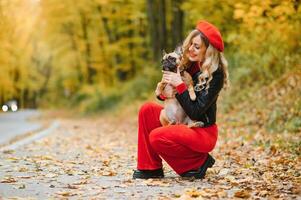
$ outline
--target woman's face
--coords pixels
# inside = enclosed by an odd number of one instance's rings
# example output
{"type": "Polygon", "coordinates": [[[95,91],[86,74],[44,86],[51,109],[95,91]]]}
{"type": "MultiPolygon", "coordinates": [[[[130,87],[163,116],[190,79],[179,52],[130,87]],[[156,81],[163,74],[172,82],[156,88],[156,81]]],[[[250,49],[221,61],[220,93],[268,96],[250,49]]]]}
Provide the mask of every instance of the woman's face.
{"type": "Polygon", "coordinates": [[[199,34],[192,39],[190,46],[188,50],[188,55],[187,55],[190,61],[195,62],[203,62],[205,58],[205,53],[207,48],[206,47],[199,34]]]}

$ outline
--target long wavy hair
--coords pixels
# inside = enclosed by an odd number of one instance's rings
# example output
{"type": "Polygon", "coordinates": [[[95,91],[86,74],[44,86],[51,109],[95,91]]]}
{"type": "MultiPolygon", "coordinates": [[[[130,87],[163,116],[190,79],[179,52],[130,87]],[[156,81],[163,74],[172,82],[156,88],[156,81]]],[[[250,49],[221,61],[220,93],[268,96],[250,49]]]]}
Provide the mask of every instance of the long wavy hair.
{"type": "Polygon", "coordinates": [[[210,44],[208,39],[199,31],[197,30],[193,30],[186,38],[183,43],[182,48],[183,55],[180,64],[185,70],[193,64],[189,59],[187,55],[192,42],[192,39],[196,37],[196,36],[200,36],[203,43],[207,48],[206,51],[205,55],[205,59],[201,66],[200,67],[201,73],[198,78],[199,80],[195,87],[195,91],[199,91],[205,88],[207,91],[210,86],[210,82],[212,79],[212,73],[216,71],[219,68],[221,68],[223,72],[224,76],[224,81],[223,88],[225,88],[229,87],[228,63],[224,56],[225,55],[221,52],[220,52],[210,44]]]}

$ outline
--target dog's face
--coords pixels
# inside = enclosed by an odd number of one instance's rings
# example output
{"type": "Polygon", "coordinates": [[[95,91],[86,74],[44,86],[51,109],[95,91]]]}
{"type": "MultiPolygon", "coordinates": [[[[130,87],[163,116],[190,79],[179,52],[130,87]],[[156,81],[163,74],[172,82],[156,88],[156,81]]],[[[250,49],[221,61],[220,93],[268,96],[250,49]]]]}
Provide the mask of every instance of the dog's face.
{"type": "Polygon", "coordinates": [[[162,62],[162,69],[165,71],[177,72],[177,65],[180,63],[181,55],[176,49],[174,52],[166,54],[163,55],[163,58],[161,62],[162,62]]]}

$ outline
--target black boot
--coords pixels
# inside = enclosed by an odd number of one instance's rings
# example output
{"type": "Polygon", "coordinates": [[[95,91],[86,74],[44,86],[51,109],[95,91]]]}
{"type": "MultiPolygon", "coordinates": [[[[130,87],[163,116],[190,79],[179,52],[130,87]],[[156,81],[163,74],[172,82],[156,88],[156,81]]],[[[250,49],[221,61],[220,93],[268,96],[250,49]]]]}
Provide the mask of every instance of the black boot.
{"type": "Polygon", "coordinates": [[[186,172],[180,175],[182,177],[193,177],[197,179],[201,179],[204,178],[206,173],[207,169],[213,166],[215,162],[215,160],[209,153],[208,156],[206,160],[202,166],[197,170],[194,170],[186,172]]]}
{"type": "Polygon", "coordinates": [[[158,178],[163,178],[164,176],[163,169],[161,168],[154,170],[134,170],[133,177],[133,179],[141,179],[158,178]]]}

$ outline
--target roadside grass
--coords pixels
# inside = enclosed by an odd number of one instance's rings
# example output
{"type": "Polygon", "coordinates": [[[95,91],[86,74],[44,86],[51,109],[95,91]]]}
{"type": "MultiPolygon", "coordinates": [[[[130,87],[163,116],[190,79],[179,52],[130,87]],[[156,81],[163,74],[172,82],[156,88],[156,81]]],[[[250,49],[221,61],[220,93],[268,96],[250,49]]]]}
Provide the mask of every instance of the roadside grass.
{"type": "Polygon", "coordinates": [[[267,148],[276,148],[290,153],[296,156],[300,156],[301,148],[301,95],[301,70],[296,69],[282,75],[280,78],[273,81],[269,84],[263,87],[255,86],[256,87],[246,89],[242,92],[235,95],[230,91],[227,95],[225,92],[220,101],[221,112],[222,111],[220,123],[226,123],[226,126],[235,129],[243,128],[242,134],[245,138],[254,139],[254,145],[258,145],[267,148]],[[258,140],[258,134],[261,135],[258,140]]]}

